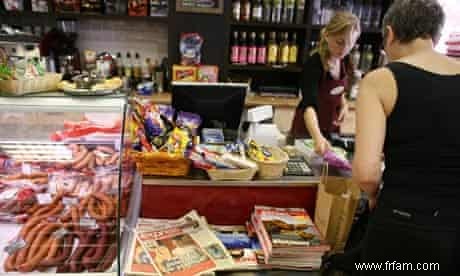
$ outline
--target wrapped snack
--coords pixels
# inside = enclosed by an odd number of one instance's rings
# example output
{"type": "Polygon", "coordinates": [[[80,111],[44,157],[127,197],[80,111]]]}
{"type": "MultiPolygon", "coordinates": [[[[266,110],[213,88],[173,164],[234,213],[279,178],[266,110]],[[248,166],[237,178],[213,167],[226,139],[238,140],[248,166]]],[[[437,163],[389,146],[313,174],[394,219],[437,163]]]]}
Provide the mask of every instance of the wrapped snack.
{"type": "Polygon", "coordinates": [[[198,146],[194,146],[194,151],[198,153],[202,156],[204,161],[208,163],[217,168],[224,169],[236,169],[237,167],[228,162],[227,162],[219,155],[211,152],[202,147],[198,146]]]}
{"type": "Polygon", "coordinates": [[[201,117],[197,114],[179,111],[176,121],[176,125],[180,127],[184,127],[189,129],[194,137],[197,135],[197,130],[200,126],[202,122],[202,121],[201,117]]]}
{"type": "Polygon", "coordinates": [[[201,61],[201,48],[203,43],[203,39],[201,35],[197,33],[181,33],[180,43],[179,48],[180,46],[181,60],[181,65],[199,65],[201,61]]]}
{"type": "Polygon", "coordinates": [[[251,159],[258,161],[272,161],[275,159],[274,158],[271,152],[266,147],[258,145],[254,140],[250,140],[248,144],[248,154],[251,159]]]}
{"type": "Polygon", "coordinates": [[[185,81],[192,82],[197,80],[197,68],[193,66],[185,66],[173,65],[173,81],[185,81]]]}
{"type": "Polygon", "coordinates": [[[187,148],[191,143],[191,139],[189,133],[186,129],[183,129],[176,127],[172,132],[165,146],[168,152],[168,153],[173,154],[184,155],[187,148]]]}
{"type": "Polygon", "coordinates": [[[218,81],[218,77],[219,69],[217,66],[203,65],[202,65],[198,67],[198,69],[197,80],[200,82],[204,82],[213,83],[218,81]]]}
{"type": "Polygon", "coordinates": [[[169,105],[157,105],[159,111],[161,115],[162,116],[169,122],[172,124],[173,122],[174,113],[175,111],[173,107],[169,105]]]}

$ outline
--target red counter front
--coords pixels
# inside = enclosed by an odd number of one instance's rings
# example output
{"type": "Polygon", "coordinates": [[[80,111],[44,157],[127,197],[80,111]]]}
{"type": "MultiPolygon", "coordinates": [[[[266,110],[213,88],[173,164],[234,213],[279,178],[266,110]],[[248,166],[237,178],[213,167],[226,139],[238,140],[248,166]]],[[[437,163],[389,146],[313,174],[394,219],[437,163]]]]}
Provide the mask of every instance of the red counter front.
{"type": "Polygon", "coordinates": [[[316,179],[309,179],[309,181],[298,181],[286,183],[279,181],[273,182],[235,183],[230,184],[206,181],[202,182],[191,182],[168,180],[167,184],[163,181],[152,179],[146,179],[143,184],[142,191],[141,216],[145,218],[166,218],[173,219],[182,216],[187,212],[193,209],[197,210],[199,214],[206,217],[209,223],[221,225],[242,225],[248,220],[255,205],[264,205],[278,207],[299,207],[304,208],[313,216],[316,199],[316,179]]]}

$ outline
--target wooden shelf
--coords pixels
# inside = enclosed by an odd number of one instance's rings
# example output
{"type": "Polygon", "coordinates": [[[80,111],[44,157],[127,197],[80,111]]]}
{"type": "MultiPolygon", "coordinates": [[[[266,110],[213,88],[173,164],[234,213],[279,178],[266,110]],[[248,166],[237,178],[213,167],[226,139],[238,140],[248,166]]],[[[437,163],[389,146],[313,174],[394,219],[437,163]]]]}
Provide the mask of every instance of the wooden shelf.
{"type": "Polygon", "coordinates": [[[275,72],[284,72],[299,73],[303,71],[303,67],[296,65],[280,66],[258,65],[233,65],[233,64],[228,66],[229,71],[248,71],[275,72]]]}
{"type": "Polygon", "coordinates": [[[40,43],[41,39],[40,37],[32,35],[0,35],[0,42],[7,42],[16,43],[20,42],[27,43],[34,43],[32,44],[40,43]]]}
{"type": "Polygon", "coordinates": [[[247,22],[233,21],[232,20],[231,25],[237,27],[251,27],[260,28],[281,29],[288,29],[295,30],[293,29],[302,30],[306,30],[307,26],[306,24],[294,24],[274,23],[254,22],[247,22]]]}
{"type": "MultiPolygon", "coordinates": [[[[379,34],[381,33],[381,29],[379,28],[364,28],[362,31],[363,34],[379,34]]],[[[319,31],[325,26],[321,25],[314,25],[311,27],[313,31],[319,31]]]]}
{"type": "Polygon", "coordinates": [[[30,18],[45,19],[51,19],[49,18],[58,19],[73,19],[78,20],[82,19],[105,20],[123,20],[142,21],[146,21],[168,23],[168,17],[166,16],[159,17],[143,16],[135,16],[108,14],[103,14],[81,13],[45,13],[25,11],[23,12],[7,12],[5,16],[16,17],[30,18]]]}

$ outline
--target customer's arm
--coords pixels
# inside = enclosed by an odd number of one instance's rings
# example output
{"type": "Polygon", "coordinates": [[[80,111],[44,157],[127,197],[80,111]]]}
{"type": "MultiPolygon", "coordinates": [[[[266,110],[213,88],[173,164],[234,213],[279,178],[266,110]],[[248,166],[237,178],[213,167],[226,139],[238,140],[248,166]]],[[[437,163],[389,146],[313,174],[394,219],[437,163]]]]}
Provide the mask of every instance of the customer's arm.
{"type": "Polygon", "coordinates": [[[387,107],[388,97],[384,94],[396,94],[396,91],[389,91],[389,86],[385,83],[391,83],[393,78],[390,72],[386,69],[380,69],[370,73],[360,82],[356,110],[356,134],[355,151],[352,174],[354,182],[358,184],[368,195],[371,200],[375,201],[377,194],[381,176],[381,157],[383,150],[386,128],[386,117],[389,112],[387,107]]]}

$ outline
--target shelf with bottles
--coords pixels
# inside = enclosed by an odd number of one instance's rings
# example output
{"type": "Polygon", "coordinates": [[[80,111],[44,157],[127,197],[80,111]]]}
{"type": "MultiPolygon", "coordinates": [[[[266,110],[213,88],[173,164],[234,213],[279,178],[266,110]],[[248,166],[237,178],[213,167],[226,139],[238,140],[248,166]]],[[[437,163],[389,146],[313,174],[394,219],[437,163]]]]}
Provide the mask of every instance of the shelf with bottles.
{"type": "Polygon", "coordinates": [[[279,25],[284,27],[302,25],[305,23],[305,15],[306,7],[305,0],[232,0],[232,16],[233,24],[255,24],[255,26],[273,25],[279,25]]]}
{"type": "Polygon", "coordinates": [[[85,13],[75,13],[71,12],[67,13],[55,12],[42,12],[20,11],[8,11],[5,15],[9,17],[25,18],[27,19],[34,18],[38,20],[46,20],[52,18],[56,20],[63,19],[72,19],[77,20],[81,19],[104,20],[116,20],[149,21],[163,23],[168,23],[168,16],[131,16],[124,14],[119,14],[85,13]]]}
{"type": "Polygon", "coordinates": [[[0,35],[0,44],[7,43],[23,43],[36,44],[40,43],[41,39],[39,36],[33,35],[0,35]]]}
{"type": "Polygon", "coordinates": [[[348,11],[356,15],[360,19],[362,28],[364,32],[371,33],[380,32],[379,28],[381,25],[382,16],[387,0],[352,0],[348,1],[330,0],[314,0],[310,2],[313,5],[311,23],[313,27],[313,30],[319,30],[320,28],[328,23],[336,11],[348,11]]]}
{"type": "MultiPolygon", "coordinates": [[[[367,28],[363,28],[362,30],[362,34],[380,34],[382,30],[378,27],[369,27],[367,28]]],[[[319,31],[325,26],[323,25],[312,25],[311,27],[312,31],[319,31]]]]}
{"type": "Polygon", "coordinates": [[[233,31],[231,39],[230,52],[230,70],[261,71],[275,71],[300,72],[303,70],[298,66],[301,56],[300,49],[302,49],[298,42],[301,40],[296,32],[289,33],[287,32],[258,32],[260,33],[252,32],[248,33],[244,31],[241,32],[233,31]]]}
{"type": "Polygon", "coordinates": [[[293,24],[275,23],[255,22],[254,22],[253,22],[232,21],[230,26],[237,27],[244,27],[257,28],[278,29],[293,30],[306,30],[307,26],[306,24],[293,24]]]}
{"type": "Polygon", "coordinates": [[[296,64],[278,65],[260,65],[244,64],[246,65],[240,64],[230,64],[228,68],[229,68],[230,71],[272,71],[294,73],[299,73],[303,71],[302,67],[296,64]]]}

